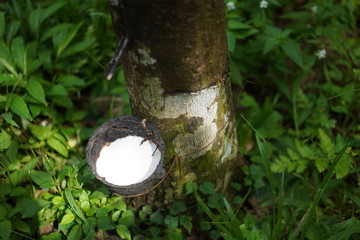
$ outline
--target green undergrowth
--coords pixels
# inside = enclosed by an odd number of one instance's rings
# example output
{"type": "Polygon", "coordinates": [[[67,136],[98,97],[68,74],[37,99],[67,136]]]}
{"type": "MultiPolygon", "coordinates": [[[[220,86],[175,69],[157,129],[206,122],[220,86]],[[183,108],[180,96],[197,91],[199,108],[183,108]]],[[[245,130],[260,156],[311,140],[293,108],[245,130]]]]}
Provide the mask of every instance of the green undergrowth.
{"type": "Polygon", "coordinates": [[[108,119],[118,115],[130,114],[128,96],[122,70],[112,81],[104,80],[103,73],[115,47],[115,41],[106,0],[67,0],[57,1],[13,0],[0,2],[0,239],[108,239],[116,236],[125,239],[185,239],[190,236],[202,239],[226,240],[241,239],[311,239],[360,239],[360,149],[360,94],[360,51],[358,22],[360,5],[358,1],[321,0],[317,1],[243,1],[229,0],[225,2],[227,14],[229,54],[240,151],[246,164],[242,168],[244,175],[243,182],[232,182],[233,194],[225,197],[211,182],[198,183],[190,182],[185,185],[186,199],[158,208],[148,205],[135,209],[121,198],[112,194],[96,180],[88,168],[84,155],[86,143],[96,126],[108,119]]]}

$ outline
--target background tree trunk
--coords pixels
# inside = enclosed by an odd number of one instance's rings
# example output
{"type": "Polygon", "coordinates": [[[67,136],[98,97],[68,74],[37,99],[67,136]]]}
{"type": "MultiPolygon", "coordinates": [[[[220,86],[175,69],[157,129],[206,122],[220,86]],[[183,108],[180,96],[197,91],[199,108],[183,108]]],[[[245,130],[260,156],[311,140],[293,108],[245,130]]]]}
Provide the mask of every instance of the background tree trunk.
{"type": "Polygon", "coordinates": [[[126,53],[122,61],[129,93],[133,115],[146,119],[159,129],[166,144],[166,169],[169,170],[172,164],[171,172],[163,183],[154,190],[140,198],[135,199],[139,204],[145,201],[156,203],[170,202],[182,195],[184,183],[190,180],[197,181],[211,180],[215,183],[217,188],[223,190],[227,189],[236,169],[240,167],[240,162],[238,154],[236,128],[232,109],[227,50],[225,8],[223,0],[198,0],[194,1],[182,0],[173,1],[161,0],[140,0],[122,1],[112,0],[110,5],[115,31],[118,37],[127,34],[129,41],[126,53]]]}

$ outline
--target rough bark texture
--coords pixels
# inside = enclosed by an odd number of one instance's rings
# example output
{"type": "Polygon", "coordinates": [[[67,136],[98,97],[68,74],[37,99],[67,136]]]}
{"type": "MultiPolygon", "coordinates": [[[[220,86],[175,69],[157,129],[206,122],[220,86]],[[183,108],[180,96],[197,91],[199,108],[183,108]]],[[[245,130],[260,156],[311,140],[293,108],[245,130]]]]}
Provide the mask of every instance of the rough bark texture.
{"type": "Polygon", "coordinates": [[[115,30],[119,37],[123,34],[128,35],[129,41],[126,53],[122,61],[130,96],[131,105],[134,115],[146,119],[159,128],[166,145],[166,156],[165,163],[168,169],[173,165],[171,172],[163,184],[140,199],[134,199],[139,203],[149,202],[160,203],[172,201],[176,198],[181,197],[184,183],[190,180],[196,181],[210,180],[216,183],[217,189],[226,190],[235,170],[241,164],[238,156],[236,131],[232,109],[230,84],[228,78],[228,66],[225,13],[223,0],[179,0],[175,1],[163,0],[140,0],[122,1],[112,0],[110,4],[115,30]]]}

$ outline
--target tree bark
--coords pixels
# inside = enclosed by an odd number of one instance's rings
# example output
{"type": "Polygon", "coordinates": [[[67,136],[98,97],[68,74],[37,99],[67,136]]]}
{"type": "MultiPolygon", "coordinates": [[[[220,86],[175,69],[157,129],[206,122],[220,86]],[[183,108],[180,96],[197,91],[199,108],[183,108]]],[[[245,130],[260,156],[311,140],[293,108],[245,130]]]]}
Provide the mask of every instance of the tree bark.
{"type": "Polygon", "coordinates": [[[111,0],[110,7],[115,31],[118,37],[127,35],[129,42],[122,62],[128,88],[133,115],[143,118],[149,121],[159,129],[166,145],[166,168],[170,173],[161,185],[143,197],[135,200],[139,203],[152,202],[156,203],[171,202],[183,195],[183,184],[188,181],[199,181],[210,180],[216,184],[217,189],[226,190],[236,170],[240,167],[240,160],[238,154],[236,129],[232,106],[227,49],[225,9],[223,0],[198,0],[194,1],[184,0],[171,1],[167,0],[137,0],[125,1],[111,0]]]}

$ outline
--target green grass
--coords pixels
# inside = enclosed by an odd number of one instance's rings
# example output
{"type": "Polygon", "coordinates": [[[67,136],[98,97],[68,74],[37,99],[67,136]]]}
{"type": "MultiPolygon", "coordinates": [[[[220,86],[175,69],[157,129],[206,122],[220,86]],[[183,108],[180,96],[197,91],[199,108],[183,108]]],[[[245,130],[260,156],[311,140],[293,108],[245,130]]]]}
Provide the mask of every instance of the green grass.
{"type": "Polygon", "coordinates": [[[358,109],[360,105],[360,52],[358,22],[360,15],[360,4],[356,1],[340,1],[328,0],[312,1],[268,0],[268,8],[260,8],[260,1],[225,0],[234,3],[235,9],[227,9],[228,39],[232,85],[237,121],[239,148],[247,164],[243,167],[244,181],[232,183],[234,194],[227,197],[216,191],[213,183],[186,183],[186,198],[161,209],[148,205],[135,210],[119,197],[112,195],[105,186],[96,181],[86,164],[84,147],[95,127],[104,121],[117,115],[131,113],[122,70],[112,81],[103,80],[103,72],[112,54],[115,44],[107,2],[103,0],[22,1],[14,0],[0,2],[0,239],[92,239],[96,236],[102,240],[114,235],[127,239],[185,239],[194,233],[206,239],[261,239],[268,240],[293,239],[325,240],[360,239],[360,149],[360,125],[358,109]],[[316,55],[320,50],[327,51],[323,59],[316,55]]]}

